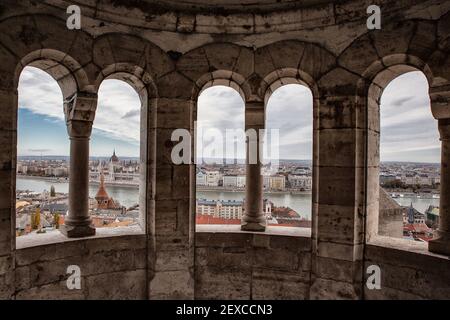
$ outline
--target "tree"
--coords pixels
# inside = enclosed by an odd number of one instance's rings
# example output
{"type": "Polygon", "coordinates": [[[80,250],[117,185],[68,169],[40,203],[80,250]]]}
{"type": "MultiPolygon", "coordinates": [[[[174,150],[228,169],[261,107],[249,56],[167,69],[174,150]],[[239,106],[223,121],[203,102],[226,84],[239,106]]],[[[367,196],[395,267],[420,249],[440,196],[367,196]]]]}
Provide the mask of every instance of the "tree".
{"type": "Polygon", "coordinates": [[[55,197],[56,196],[55,187],[52,185],[50,189],[50,195],[51,197],[55,197]]]}
{"type": "Polygon", "coordinates": [[[34,224],[35,228],[33,229],[39,229],[40,227],[41,217],[40,208],[38,208],[40,207],[36,208],[36,211],[34,219],[34,224]]]}
{"type": "Polygon", "coordinates": [[[396,189],[401,188],[405,189],[404,188],[406,187],[404,183],[400,180],[396,179],[396,180],[387,181],[381,185],[385,188],[391,189],[390,188],[396,189]]]}
{"type": "Polygon", "coordinates": [[[57,211],[54,215],[54,219],[55,229],[59,229],[60,223],[60,215],[57,211]]]}
{"type": "Polygon", "coordinates": [[[33,212],[30,216],[30,221],[31,229],[33,230],[37,229],[37,228],[35,224],[36,218],[35,220],[35,215],[33,212]]]}

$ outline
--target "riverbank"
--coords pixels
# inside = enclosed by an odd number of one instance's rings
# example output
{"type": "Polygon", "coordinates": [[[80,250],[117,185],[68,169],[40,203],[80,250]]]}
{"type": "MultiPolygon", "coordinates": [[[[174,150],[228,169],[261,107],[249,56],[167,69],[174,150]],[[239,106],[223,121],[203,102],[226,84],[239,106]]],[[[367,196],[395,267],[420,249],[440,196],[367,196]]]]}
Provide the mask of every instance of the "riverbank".
{"type": "MultiPolygon", "coordinates": [[[[196,186],[196,190],[199,192],[228,192],[245,193],[245,188],[241,188],[233,189],[221,187],[212,187],[196,186]]],[[[303,195],[311,195],[312,193],[309,189],[308,191],[292,190],[286,190],[282,191],[278,190],[263,190],[264,194],[278,194],[282,195],[285,194],[289,194],[296,195],[294,194],[303,195]]]]}
{"type": "MultiPolygon", "coordinates": [[[[305,191],[300,191],[292,195],[288,190],[283,192],[265,192],[263,197],[270,200],[277,206],[283,206],[292,208],[303,217],[310,219],[311,215],[312,196],[311,192],[305,191]]],[[[17,190],[28,190],[40,193],[45,190],[49,191],[53,184],[57,193],[68,193],[69,185],[68,181],[58,181],[53,178],[43,177],[18,176],[16,183],[17,190]]],[[[124,206],[129,207],[139,202],[139,189],[137,186],[121,185],[107,186],[107,192],[113,199],[118,201],[124,206]]],[[[197,187],[197,199],[224,200],[243,200],[245,197],[245,190],[231,191],[224,190],[223,188],[205,188],[206,190],[197,187]]],[[[439,206],[439,199],[435,198],[429,199],[422,197],[411,196],[409,197],[405,196],[400,198],[395,198],[396,202],[403,206],[408,206],[412,204],[414,208],[423,213],[427,210],[430,205],[439,206]]],[[[98,190],[98,186],[94,184],[89,184],[89,194],[91,198],[95,197],[98,190]]]]}
{"type": "MultiPolygon", "coordinates": [[[[67,177],[49,177],[41,176],[19,175],[18,173],[17,178],[23,179],[38,180],[49,182],[58,183],[69,183],[69,178],[67,177]]],[[[127,187],[135,189],[139,189],[139,184],[137,183],[127,183],[115,181],[106,181],[104,182],[105,186],[114,186],[127,187]]],[[[95,185],[99,185],[100,183],[99,181],[95,180],[89,180],[89,184],[95,185]]]]}
{"type": "MultiPolygon", "coordinates": [[[[48,179],[45,177],[38,178],[30,177],[25,178],[21,176],[17,176],[16,183],[16,190],[29,190],[34,192],[41,193],[45,190],[48,192],[51,188],[51,186],[54,186],[57,193],[69,193],[69,181],[57,181],[54,179],[48,179]]],[[[107,185],[106,190],[109,196],[123,205],[129,207],[139,203],[139,189],[137,186],[111,185],[107,185]]],[[[98,185],[90,183],[89,186],[89,197],[94,198],[98,191],[98,185]]]]}
{"type": "Polygon", "coordinates": [[[69,182],[69,178],[67,177],[53,177],[37,176],[25,175],[17,174],[16,178],[19,179],[19,178],[22,179],[39,180],[43,181],[59,183],[67,183],[69,182]]]}

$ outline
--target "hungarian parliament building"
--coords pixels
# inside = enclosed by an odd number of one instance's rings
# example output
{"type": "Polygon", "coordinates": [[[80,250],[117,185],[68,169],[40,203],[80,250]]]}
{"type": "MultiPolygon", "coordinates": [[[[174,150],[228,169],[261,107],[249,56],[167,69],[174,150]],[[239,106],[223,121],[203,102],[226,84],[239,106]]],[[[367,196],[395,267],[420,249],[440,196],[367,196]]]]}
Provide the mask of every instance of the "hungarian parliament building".
{"type": "Polygon", "coordinates": [[[113,155],[107,161],[97,160],[91,161],[89,176],[91,182],[96,182],[100,183],[100,178],[103,173],[104,179],[104,183],[107,184],[133,185],[138,186],[139,184],[140,171],[139,170],[139,162],[136,160],[120,160],[116,154],[114,149],[113,155]]]}

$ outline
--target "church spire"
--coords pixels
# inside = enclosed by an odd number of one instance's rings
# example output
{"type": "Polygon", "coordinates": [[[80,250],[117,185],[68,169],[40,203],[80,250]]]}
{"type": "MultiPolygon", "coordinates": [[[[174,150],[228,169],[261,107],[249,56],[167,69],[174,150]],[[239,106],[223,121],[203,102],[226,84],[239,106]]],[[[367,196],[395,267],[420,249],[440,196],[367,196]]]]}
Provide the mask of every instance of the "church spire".
{"type": "Polygon", "coordinates": [[[108,200],[109,198],[109,196],[107,192],[106,191],[104,183],[104,178],[103,171],[100,176],[100,183],[98,191],[95,197],[96,200],[99,201],[104,200],[108,200]]]}
{"type": "Polygon", "coordinates": [[[113,154],[110,159],[110,162],[117,163],[115,162],[119,162],[119,158],[117,156],[115,152],[115,148],[114,147],[113,154]]]}

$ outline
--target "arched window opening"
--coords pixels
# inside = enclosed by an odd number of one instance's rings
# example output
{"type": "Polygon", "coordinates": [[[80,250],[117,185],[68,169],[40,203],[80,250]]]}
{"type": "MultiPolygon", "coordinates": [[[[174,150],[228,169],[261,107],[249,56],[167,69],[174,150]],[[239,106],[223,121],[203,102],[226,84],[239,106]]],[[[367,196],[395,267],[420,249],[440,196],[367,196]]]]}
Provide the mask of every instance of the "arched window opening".
{"type": "Polygon", "coordinates": [[[440,162],[441,148],[437,123],[431,113],[427,79],[423,73],[418,71],[413,71],[398,76],[385,87],[380,100],[380,154],[379,177],[379,210],[378,233],[380,235],[423,242],[427,242],[432,239],[434,230],[438,227],[439,218],[440,162]]]}
{"type": "Polygon", "coordinates": [[[113,79],[107,79],[102,82],[98,94],[98,103],[91,138],[89,169],[89,210],[93,225],[97,228],[116,228],[131,227],[141,225],[140,190],[141,181],[140,141],[141,103],[139,95],[133,87],[124,81],[113,79]]]}
{"type": "Polygon", "coordinates": [[[63,95],[57,82],[47,73],[38,68],[28,66],[24,68],[20,76],[18,87],[17,152],[16,179],[16,224],[15,228],[16,236],[25,241],[32,235],[40,235],[58,232],[59,226],[63,224],[68,208],[69,151],[69,142],[63,109],[63,95]]]}
{"type": "Polygon", "coordinates": [[[264,208],[268,226],[311,228],[312,180],[312,154],[313,116],[313,98],[311,90],[304,85],[296,84],[289,84],[276,89],[272,94],[267,102],[266,111],[266,137],[264,141],[264,164],[263,168],[264,208]]]}
{"type": "Polygon", "coordinates": [[[217,85],[206,89],[198,97],[196,132],[196,226],[209,225],[240,225],[244,210],[246,176],[245,167],[245,133],[244,128],[245,106],[241,96],[237,91],[229,87],[217,85]]]}

